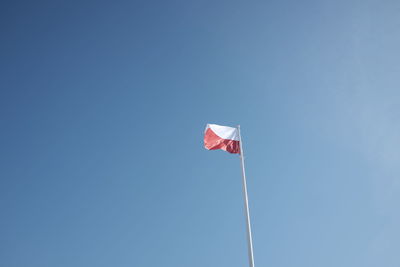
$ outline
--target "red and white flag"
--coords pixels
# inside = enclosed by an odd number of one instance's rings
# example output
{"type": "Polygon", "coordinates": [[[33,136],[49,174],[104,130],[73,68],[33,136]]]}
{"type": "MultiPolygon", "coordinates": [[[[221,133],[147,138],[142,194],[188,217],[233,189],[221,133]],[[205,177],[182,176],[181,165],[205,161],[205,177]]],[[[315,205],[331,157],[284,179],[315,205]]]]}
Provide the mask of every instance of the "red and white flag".
{"type": "Polygon", "coordinates": [[[226,151],[230,153],[240,154],[239,133],[237,128],[230,127],[226,126],[222,126],[214,124],[207,124],[205,131],[204,141],[204,145],[206,149],[211,150],[221,149],[226,151]]]}

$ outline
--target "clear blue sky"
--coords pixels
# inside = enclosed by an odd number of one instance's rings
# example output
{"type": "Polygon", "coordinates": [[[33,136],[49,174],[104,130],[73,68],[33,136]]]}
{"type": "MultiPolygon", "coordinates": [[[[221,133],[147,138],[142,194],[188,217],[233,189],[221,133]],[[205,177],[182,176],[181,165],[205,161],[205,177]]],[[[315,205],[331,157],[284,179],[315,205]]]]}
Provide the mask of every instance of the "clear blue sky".
{"type": "Polygon", "coordinates": [[[247,267],[246,241],[239,157],[220,151],[206,151],[202,145],[203,131],[207,122],[228,125],[241,124],[246,155],[256,266],[293,267],[400,267],[400,164],[400,52],[400,4],[399,0],[276,1],[2,1],[0,11],[0,267],[124,267],[141,266],[202,267],[206,266],[247,267]]]}

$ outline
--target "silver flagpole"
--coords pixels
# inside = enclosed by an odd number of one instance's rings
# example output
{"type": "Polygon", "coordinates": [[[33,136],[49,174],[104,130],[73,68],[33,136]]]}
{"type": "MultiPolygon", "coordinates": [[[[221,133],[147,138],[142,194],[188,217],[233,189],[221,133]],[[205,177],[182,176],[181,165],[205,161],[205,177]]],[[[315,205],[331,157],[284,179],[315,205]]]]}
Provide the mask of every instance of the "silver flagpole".
{"type": "Polygon", "coordinates": [[[240,153],[242,171],[243,193],[244,198],[245,210],[247,229],[248,254],[249,260],[249,265],[250,267],[254,267],[254,262],[253,249],[252,238],[251,227],[249,210],[248,201],[247,186],[245,170],[244,159],[244,154],[240,130],[240,125],[237,126],[237,127],[239,135],[240,153]]]}

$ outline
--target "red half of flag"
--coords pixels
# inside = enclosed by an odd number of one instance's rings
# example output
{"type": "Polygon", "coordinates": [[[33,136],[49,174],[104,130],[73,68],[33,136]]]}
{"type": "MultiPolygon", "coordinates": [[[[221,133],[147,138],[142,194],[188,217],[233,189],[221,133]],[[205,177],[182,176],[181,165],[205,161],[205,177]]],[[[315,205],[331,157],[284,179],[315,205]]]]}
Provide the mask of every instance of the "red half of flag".
{"type": "Polygon", "coordinates": [[[206,149],[211,150],[221,149],[234,154],[240,154],[240,149],[239,136],[238,129],[236,128],[226,126],[222,126],[214,124],[207,124],[205,131],[204,140],[204,145],[206,149]]]}

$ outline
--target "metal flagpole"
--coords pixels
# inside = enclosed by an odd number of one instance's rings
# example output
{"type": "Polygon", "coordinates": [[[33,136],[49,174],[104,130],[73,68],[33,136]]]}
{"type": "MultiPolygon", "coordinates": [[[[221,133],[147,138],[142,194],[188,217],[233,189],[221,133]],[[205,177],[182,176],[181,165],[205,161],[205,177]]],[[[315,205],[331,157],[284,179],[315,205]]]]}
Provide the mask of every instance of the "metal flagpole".
{"type": "Polygon", "coordinates": [[[244,159],[244,155],[241,136],[240,131],[240,125],[237,126],[237,127],[239,135],[240,153],[242,172],[243,192],[245,208],[246,221],[247,227],[247,235],[248,249],[249,265],[250,267],[254,267],[254,263],[253,248],[252,240],[251,227],[249,210],[248,201],[247,186],[245,170],[244,159]]]}

